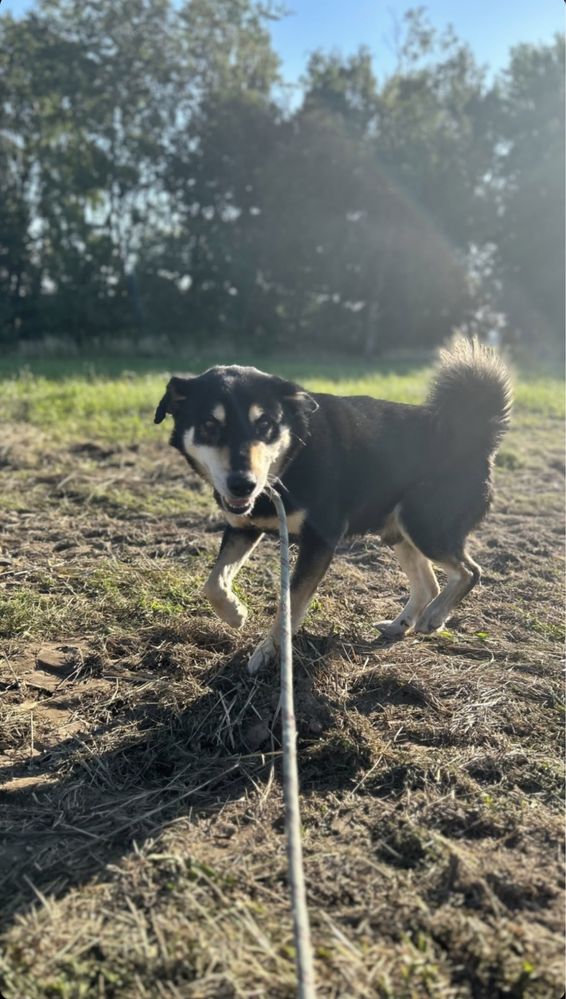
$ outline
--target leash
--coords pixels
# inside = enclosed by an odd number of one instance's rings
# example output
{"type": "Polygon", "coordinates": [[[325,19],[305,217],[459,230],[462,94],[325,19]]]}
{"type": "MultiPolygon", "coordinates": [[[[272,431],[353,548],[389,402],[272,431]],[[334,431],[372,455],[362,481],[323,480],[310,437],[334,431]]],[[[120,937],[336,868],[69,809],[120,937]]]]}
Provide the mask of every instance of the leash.
{"type": "Polygon", "coordinates": [[[284,787],[285,823],[287,842],[288,874],[290,886],[299,999],[315,999],[313,960],[305,886],[301,837],[298,774],[296,750],[296,728],[293,697],[293,668],[290,600],[289,539],[285,508],[280,495],[274,490],[269,491],[278,515],[280,540],[280,652],[284,787]]]}

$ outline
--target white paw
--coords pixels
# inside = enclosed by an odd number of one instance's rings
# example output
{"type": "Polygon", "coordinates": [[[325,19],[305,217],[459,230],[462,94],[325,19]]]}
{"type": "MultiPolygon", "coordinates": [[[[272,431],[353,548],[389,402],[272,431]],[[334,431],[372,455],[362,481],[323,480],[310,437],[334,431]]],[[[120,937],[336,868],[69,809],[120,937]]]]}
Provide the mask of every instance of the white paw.
{"type": "Polygon", "coordinates": [[[248,616],[248,610],[241,602],[237,601],[226,606],[222,615],[224,621],[231,627],[235,629],[241,629],[244,625],[248,616]]]}
{"type": "Polygon", "coordinates": [[[400,638],[404,636],[407,631],[411,626],[412,622],[402,618],[398,618],[392,621],[384,621],[377,624],[377,627],[384,638],[400,638]]]}
{"type": "Polygon", "coordinates": [[[235,629],[241,629],[247,620],[248,610],[234,595],[232,599],[222,596],[205,594],[212,606],[218,616],[231,627],[235,629]]]}
{"type": "Polygon", "coordinates": [[[268,636],[259,643],[250,657],[247,668],[250,675],[254,675],[270,663],[275,657],[277,653],[277,646],[272,636],[268,636]]]}
{"type": "Polygon", "coordinates": [[[414,628],[415,633],[430,634],[440,629],[444,625],[446,618],[444,614],[436,612],[429,612],[426,610],[417,621],[414,628]]]}

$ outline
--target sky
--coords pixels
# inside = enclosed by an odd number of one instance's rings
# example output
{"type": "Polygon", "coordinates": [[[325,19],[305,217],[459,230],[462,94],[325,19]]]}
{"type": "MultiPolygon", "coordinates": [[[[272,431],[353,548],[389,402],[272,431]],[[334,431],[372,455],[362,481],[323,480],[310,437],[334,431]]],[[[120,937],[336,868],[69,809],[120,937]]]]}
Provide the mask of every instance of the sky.
{"type": "MultiPolygon", "coordinates": [[[[394,65],[393,44],[395,28],[408,8],[418,6],[418,1],[404,0],[285,0],[290,15],[272,25],[273,45],[281,58],[284,78],[290,83],[297,83],[305,67],[309,52],[317,48],[335,50],[347,55],[364,43],[375,55],[375,70],[378,77],[392,70],[394,65]]],[[[548,42],[555,32],[564,32],[564,0],[429,0],[425,5],[430,21],[439,29],[451,23],[459,37],[470,44],[479,61],[494,73],[505,64],[510,47],[520,42],[548,42]]],[[[1,0],[0,12],[11,12],[17,17],[33,6],[33,0],[1,0]]]]}
{"type": "MultiPolygon", "coordinates": [[[[283,59],[284,74],[291,81],[296,80],[304,69],[308,54],[313,48],[336,49],[346,54],[365,44],[375,53],[375,69],[378,76],[391,70],[394,65],[393,44],[395,25],[400,23],[406,10],[420,5],[409,0],[297,0],[287,0],[287,6],[294,12],[273,27],[272,34],[275,48],[283,59]]],[[[564,30],[564,0],[442,0],[430,0],[423,3],[434,26],[442,29],[451,23],[458,36],[469,43],[481,63],[495,72],[505,64],[510,47],[520,42],[547,42],[555,32],[564,30]]]]}

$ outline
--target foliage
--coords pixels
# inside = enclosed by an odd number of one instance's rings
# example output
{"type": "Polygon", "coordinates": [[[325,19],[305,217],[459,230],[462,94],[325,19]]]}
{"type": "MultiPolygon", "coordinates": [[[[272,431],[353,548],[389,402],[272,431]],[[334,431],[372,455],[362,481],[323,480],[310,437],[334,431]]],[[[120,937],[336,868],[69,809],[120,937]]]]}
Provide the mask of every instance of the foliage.
{"type": "Polygon", "coordinates": [[[563,343],[564,323],[564,304],[563,283],[565,270],[564,249],[564,83],[565,75],[563,42],[557,37],[551,46],[521,45],[513,51],[508,69],[499,85],[498,129],[502,142],[496,162],[500,194],[494,239],[499,247],[504,306],[515,323],[520,326],[527,324],[541,340],[560,347],[563,343]]]}
{"type": "Polygon", "coordinates": [[[562,328],[562,169],[563,43],[514,49],[507,70],[490,85],[467,47],[450,32],[438,35],[418,8],[405,16],[395,72],[378,82],[367,48],[347,58],[318,51],[309,56],[300,104],[290,109],[277,99],[282,78],[269,35],[270,19],[284,15],[280,6],[248,0],[190,0],[178,8],[169,0],[43,1],[20,21],[6,15],[0,23],[0,303],[0,339],[8,345],[50,338],[72,339],[83,351],[127,337],[129,343],[194,346],[207,340],[241,349],[306,346],[374,355],[394,347],[431,347],[459,326],[484,332],[506,313],[508,332],[556,348],[562,328]]]}

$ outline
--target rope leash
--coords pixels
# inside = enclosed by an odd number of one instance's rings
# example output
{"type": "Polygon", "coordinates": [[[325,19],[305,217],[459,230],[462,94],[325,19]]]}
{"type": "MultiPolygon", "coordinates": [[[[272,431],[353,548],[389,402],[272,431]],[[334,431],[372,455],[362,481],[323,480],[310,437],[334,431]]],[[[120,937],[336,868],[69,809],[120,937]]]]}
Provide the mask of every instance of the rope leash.
{"type": "Polygon", "coordinates": [[[290,595],[289,538],[285,508],[280,495],[274,490],[269,491],[278,515],[280,540],[280,652],[284,787],[285,823],[287,842],[288,872],[290,887],[299,999],[315,999],[314,973],[303,866],[296,743],[296,728],[293,697],[293,673],[290,595]]]}

